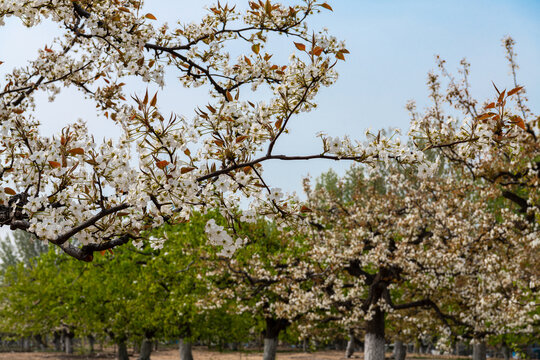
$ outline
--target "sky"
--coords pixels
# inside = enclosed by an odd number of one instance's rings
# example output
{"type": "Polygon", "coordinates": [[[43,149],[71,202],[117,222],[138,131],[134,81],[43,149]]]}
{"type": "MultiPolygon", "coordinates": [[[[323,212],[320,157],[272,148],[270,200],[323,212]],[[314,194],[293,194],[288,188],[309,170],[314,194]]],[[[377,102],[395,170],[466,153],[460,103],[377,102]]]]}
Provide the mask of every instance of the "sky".
{"type": "MultiPolygon", "coordinates": [[[[421,0],[328,0],[334,11],[326,11],[313,17],[309,24],[315,29],[326,27],[332,35],[345,41],[350,54],[338,67],[340,78],[332,87],[323,89],[317,98],[319,105],[316,110],[298,117],[291,124],[290,133],[277,144],[276,152],[288,154],[310,154],[320,152],[321,144],[316,134],[321,131],[331,136],[348,136],[362,139],[365,129],[402,128],[406,133],[409,118],[404,106],[409,99],[416,100],[420,111],[427,105],[426,74],[435,67],[434,55],[438,54],[447,60],[448,70],[456,72],[461,58],[466,57],[471,64],[471,83],[474,96],[481,100],[495,97],[492,81],[500,88],[513,88],[501,41],[504,36],[511,35],[515,40],[520,68],[518,81],[526,86],[531,108],[538,113],[540,94],[540,1],[510,0],[421,0]]],[[[98,117],[92,104],[76,91],[64,91],[54,103],[48,103],[45,95],[38,98],[38,113],[44,133],[51,134],[79,118],[85,119],[96,138],[116,136],[120,133],[107,119],[98,117]]],[[[9,19],[0,30],[0,60],[5,62],[0,68],[0,87],[5,72],[35,56],[37,49],[51,43],[58,30],[49,23],[27,30],[13,19],[9,19]]],[[[351,164],[320,160],[305,162],[270,162],[265,164],[265,175],[270,186],[301,193],[301,179],[309,174],[314,178],[331,168],[342,174],[351,164]]],[[[205,12],[204,7],[213,2],[207,1],[147,0],[144,9],[154,14],[160,22],[166,21],[170,23],[197,21],[205,12]]],[[[185,89],[173,78],[167,78],[166,89],[160,90],[159,105],[191,118],[195,107],[208,103],[205,89],[185,89]]],[[[144,93],[145,87],[139,85],[129,88],[130,95],[144,93]]],[[[244,8],[248,0],[229,0],[229,4],[238,4],[244,8]]]]}

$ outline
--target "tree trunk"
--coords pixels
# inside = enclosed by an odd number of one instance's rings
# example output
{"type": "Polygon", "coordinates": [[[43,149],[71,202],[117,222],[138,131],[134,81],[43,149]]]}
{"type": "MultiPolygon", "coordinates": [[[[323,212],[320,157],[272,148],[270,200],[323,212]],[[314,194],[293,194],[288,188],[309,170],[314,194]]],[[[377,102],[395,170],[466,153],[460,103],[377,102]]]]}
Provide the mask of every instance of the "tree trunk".
{"type": "Polygon", "coordinates": [[[120,341],[117,343],[118,349],[118,360],[129,360],[129,357],[126,342],[124,341],[120,341]]]}
{"type": "Polygon", "coordinates": [[[66,331],[64,330],[62,330],[60,334],[61,351],[65,351],[66,349],[65,347],[66,343],[66,339],[65,341],[66,335],[66,331]]]}
{"type": "Polygon", "coordinates": [[[55,331],[53,335],[53,341],[55,349],[55,351],[59,351],[58,352],[62,351],[61,336],[58,331],[55,331]]]}
{"type": "Polygon", "coordinates": [[[68,354],[73,354],[73,344],[74,334],[70,332],[68,334],[67,332],[64,338],[65,344],[65,353],[68,354]]]}
{"type": "Polygon", "coordinates": [[[371,320],[367,321],[366,325],[366,329],[364,351],[364,360],[385,360],[385,342],[384,337],[385,335],[384,312],[377,307],[373,316],[371,320]]]}
{"type": "Polygon", "coordinates": [[[44,350],[47,346],[47,345],[41,334],[38,334],[34,336],[34,338],[40,350],[44,350]]]}
{"type": "Polygon", "coordinates": [[[31,348],[30,338],[28,337],[24,337],[22,340],[22,348],[24,352],[29,352],[31,348]]]}
{"type": "Polygon", "coordinates": [[[153,345],[151,340],[147,338],[145,338],[142,342],[140,350],[139,360],[150,360],[150,356],[152,351],[152,345],[153,345]]]}
{"type": "Polygon", "coordinates": [[[94,350],[95,338],[91,335],[88,336],[89,348],[90,354],[93,354],[94,352],[94,350]]]}
{"type": "Polygon", "coordinates": [[[307,353],[309,350],[308,339],[306,338],[304,338],[302,344],[302,348],[304,353],[307,353]]]}
{"type": "Polygon", "coordinates": [[[192,350],[192,346],[191,342],[180,339],[179,344],[179,346],[180,360],[193,360],[192,350]]]}
{"type": "Polygon", "coordinates": [[[473,346],[473,360],[486,360],[487,356],[486,355],[486,344],[484,340],[480,341],[476,340],[479,342],[475,342],[473,346]]]}
{"type": "Polygon", "coordinates": [[[346,358],[351,358],[355,350],[355,341],[354,334],[352,330],[349,330],[349,339],[346,348],[346,358]]]}
{"type": "Polygon", "coordinates": [[[277,319],[267,318],[265,320],[266,324],[266,328],[264,334],[264,341],[263,360],[275,360],[277,350],[278,338],[280,331],[286,329],[289,324],[288,320],[282,319],[277,319]]]}
{"type": "Polygon", "coordinates": [[[504,360],[509,360],[511,356],[511,352],[509,347],[505,344],[504,346],[503,344],[502,351],[504,360]]]}
{"type": "Polygon", "coordinates": [[[397,339],[396,339],[394,343],[394,360],[405,360],[406,356],[406,348],[402,341],[397,339]]]}
{"type": "Polygon", "coordinates": [[[265,336],[264,341],[264,347],[263,360],[275,360],[276,358],[277,346],[278,339],[277,337],[273,338],[266,338],[265,336]]]}

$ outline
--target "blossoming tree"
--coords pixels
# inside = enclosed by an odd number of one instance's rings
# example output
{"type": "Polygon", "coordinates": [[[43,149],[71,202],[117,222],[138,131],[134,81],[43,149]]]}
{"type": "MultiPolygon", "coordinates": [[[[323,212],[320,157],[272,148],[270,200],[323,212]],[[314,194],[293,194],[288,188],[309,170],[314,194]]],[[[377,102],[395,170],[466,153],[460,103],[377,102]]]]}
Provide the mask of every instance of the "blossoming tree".
{"type": "MultiPolygon", "coordinates": [[[[92,261],[93,252],[109,249],[133,240],[140,242],[143,230],[163,223],[189,219],[192,210],[219,206],[226,209],[244,196],[280,215],[299,210],[291,204],[285,209],[286,200],[264,180],[262,163],[272,160],[346,159],[365,162],[396,157],[405,162],[422,159],[419,152],[411,152],[396,141],[374,136],[369,146],[347,139],[330,139],[322,136],[322,150],[317,154],[291,155],[277,153],[274,148],[298,113],[310,111],[316,106],[315,97],[321,87],[333,84],[337,77],[336,66],[348,53],[343,43],[323,31],[312,31],[307,25],[308,18],[316,12],[330,10],[332,6],[318,0],[296,1],[290,6],[268,1],[249,1],[247,10],[242,12],[233,6],[217,3],[199,23],[184,24],[174,28],[153,26],[156,16],[142,11],[142,1],[50,1],[27,0],[0,3],[0,26],[7,17],[16,17],[28,28],[47,20],[63,26],[64,34],[39,50],[36,58],[8,73],[0,90],[1,158],[0,224],[32,233],[78,259],[92,261]],[[66,86],[75,87],[95,103],[101,113],[123,129],[118,141],[95,142],[83,121],[73,123],[51,138],[39,132],[39,111],[35,105],[36,93],[47,90],[52,100],[66,86]],[[181,85],[188,87],[207,86],[208,105],[195,109],[195,119],[176,114],[168,116],[159,112],[157,94],[144,94],[127,101],[122,79],[129,76],[164,86],[164,75],[170,71],[178,72],[181,85]],[[274,59],[272,49],[279,34],[291,39],[278,45],[295,51],[284,63],[274,59]],[[234,43],[247,50],[233,57],[228,50],[234,43]],[[272,96],[263,101],[254,91],[264,87],[272,96]]],[[[233,249],[241,244],[240,240],[220,236],[217,242],[226,240],[233,249]]]]}
{"type": "Polygon", "coordinates": [[[344,185],[332,192],[322,187],[307,189],[309,200],[305,205],[309,222],[318,226],[316,232],[307,227],[306,231],[313,232],[307,258],[317,259],[325,276],[307,291],[300,291],[291,297],[291,305],[309,303],[308,307],[320,310],[321,318],[336,317],[345,328],[353,328],[365,322],[365,359],[384,359],[385,322],[400,322],[405,334],[408,328],[436,328],[442,340],[451,336],[463,336],[479,341],[490,335],[523,330],[535,321],[531,315],[537,307],[533,298],[534,284],[538,281],[537,267],[530,257],[536,247],[530,240],[539,238],[538,229],[534,226],[515,227],[521,222],[521,215],[504,206],[496,206],[496,196],[472,182],[465,181],[459,170],[448,168],[441,174],[419,179],[412,174],[406,174],[394,167],[357,177],[353,193],[344,191],[344,185]]]}

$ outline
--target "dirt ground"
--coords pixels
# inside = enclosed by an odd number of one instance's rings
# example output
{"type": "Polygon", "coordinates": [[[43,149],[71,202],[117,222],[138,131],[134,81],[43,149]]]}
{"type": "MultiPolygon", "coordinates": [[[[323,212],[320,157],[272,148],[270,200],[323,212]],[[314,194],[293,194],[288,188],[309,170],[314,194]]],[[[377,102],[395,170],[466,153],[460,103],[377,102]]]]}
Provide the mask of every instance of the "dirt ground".
{"type": "MultiPolygon", "coordinates": [[[[81,355],[69,355],[56,353],[36,352],[29,353],[15,352],[9,353],[0,353],[0,360],[111,360],[115,358],[113,353],[97,354],[95,356],[81,355]]],[[[262,359],[262,353],[253,352],[249,353],[232,352],[222,353],[200,349],[193,349],[194,360],[258,360],[262,359]]],[[[302,353],[278,352],[277,360],[338,360],[345,359],[344,355],[344,351],[322,351],[314,353],[302,353]]],[[[151,360],[179,360],[178,350],[164,350],[152,353],[151,360]]],[[[134,355],[129,359],[136,360],[138,356],[134,355]]],[[[357,359],[362,358],[360,354],[355,354],[357,359]]]]}

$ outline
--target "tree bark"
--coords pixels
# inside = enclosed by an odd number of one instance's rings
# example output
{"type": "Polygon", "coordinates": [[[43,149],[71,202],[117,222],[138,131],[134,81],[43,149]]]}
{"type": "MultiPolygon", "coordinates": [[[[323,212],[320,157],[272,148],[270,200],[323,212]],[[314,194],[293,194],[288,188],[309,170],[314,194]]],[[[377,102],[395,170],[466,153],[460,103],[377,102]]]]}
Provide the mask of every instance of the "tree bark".
{"type": "Polygon", "coordinates": [[[305,353],[309,352],[309,348],[308,339],[306,338],[304,338],[302,344],[302,348],[304,353],[305,353]]]}
{"type": "Polygon", "coordinates": [[[28,337],[24,337],[22,340],[22,348],[24,352],[29,352],[31,348],[30,342],[30,338],[28,337]]]}
{"type": "Polygon", "coordinates": [[[509,347],[505,344],[504,346],[503,344],[502,351],[504,360],[509,360],[511,356],[511,352],[509,347]]]}
{"type": "Polygon", "coordinates": [[[366,329],[364,351],[364,360],[385,360],[385,342],[384,337],[385,335],[384,312],[377,307],[373,316],[371,320],[367,321],[366,325],[366,329]]]}
{"type": "Polygon", "coordinates": [[[183,339],[179,339],[179,346],[180,360],[193,360],[192,349],[192,343],[183,339]]]}
{"type": "Polygon", "coordinates": [[[118,355],[117,359],[120,360],[129,360],[129,357],[126,342],[124,341],[120,341],[117,343],[118,349],[118,355]]]}
{"type": "Polygon", "coordinates": [[[142,342],[140,350],[139,360],[150,360],[150,358],[152,350],[152,346],[153,344],[151,339],[145,338],[142,342]]]}
{"type": "Polygon", "coordinates": [[[55,351],[59,351],[58,352],[62,351],[61,336],[58,331],[55,331],[53,335],[53,341],[55,349],[55,351]]]}
{"type": "Polygon", "coordinates": [[[278,339],[277,337],[273,338],[266,338],[265,336],[264,341],[264,345],[263,360],[275,360],[276,358],[277,346],[278,339]]]}
{"type": "Polygon", "coordinates": [[[355,349],[355,343],[354,332],[351,330],[349,330],[349,338],[346,349],[346,358],[351,358],[354,353],[355,349]]]}
{"type": "Polygon", "coordinates": [[[89,349],[90,354],[92,354],[94,353],[94,349],[95,339],[92,335],[88,335],[89,349]]]}
{"type": "Polygon", "coordinates": [[[402,341],[397,339],[396,339],[394,343],[394,360],[405,360],[406,356],[406,348],[402,341]]]}
{"type": "Polygon", "coordinates": [[[65,344],[65,353],[68,354],[73,354],[73,344],[74,334],[70,332],[67,332],[64,338],[65,344]]]}
{"type": "Polygon", "coordinates": [[[280,331],[286,329],[289,324],[288,320],[282,319],[276,319],[269,318],[265,319],[266,325],[264,336],[264,341],[263,360],[275,360],[277,350],[278,338],[280,331]]]}
{"type": "Polygon", "coordinates": [[[34,338],[40,350],[44,350],[47,346],[47,345],[41,334],[38,334],[34,336],[34,338]]]}
{"type": "Polygon", "coordinates": [[[487,356],[486,355],[486,344],[484,340],[480,341],[476,340],[478,341],[474,343],[473,348],[473,360],[486,360],[487,356]]]}

